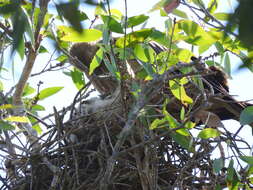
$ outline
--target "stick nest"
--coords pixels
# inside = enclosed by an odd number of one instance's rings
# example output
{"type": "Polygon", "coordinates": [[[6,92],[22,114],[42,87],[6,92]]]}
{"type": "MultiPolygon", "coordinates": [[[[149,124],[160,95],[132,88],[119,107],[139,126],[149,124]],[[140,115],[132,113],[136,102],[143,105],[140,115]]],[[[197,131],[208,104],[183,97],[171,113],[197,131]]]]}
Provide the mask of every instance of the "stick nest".
{"type": "MultiPolygon", "coordinates": [[[[41,148],[39,152],[20,157],[18,164],[13,161],[7,159],[5,165],[8,171],[16,171],[10,174],[6,185],[9,189],[22,190],[34,189],[39,190],[57,189],[68,190],[89,190],[104,189],[103,187],[113,190],[151,190],[158,189],[162,190],[175,188],[184,189],[215,189],[216,184],[224,185],[226,169],[221,170],[217,173],[214,172],[213,159],[211,159],[212,153],[217,147],[217,142],[213,139],[206,140],[194,139],[192,143],[196,150],[181,146],[177,141],[176,133],[169,132],[166,127],[150,130],[148,127],[152,118],[162,118],[158,111],[153,112],[149,112],[144,108],[134,122],[134,127],[129,134],[120,148],[115,154],[114,146],[120,139],[120,134],[125,124],[126,118],[118,112],[107,110],[107,117],[103,117],[97,118],[94,114],[84,115],[77,115],[67,122],[63,122],[64,116],[69,112],[65,110],[59,114],[59,112],[55,112],[55,125],[49,131],[45,140],[41,141],[41,148]],[[108,180],[107,175],[108,164],[115,164],[108,180]],[[46,162],[43,158],[48,158],[46,162]]],[[[154,97],[149,103],[157,110],[163,103],[160,98],[154,97]]],[[[224,141],[230,137],[224,135],[221,139],[224,141]]],[[[174,113],[175,117],[179,114],[180,110],[177,110],[178,113],[174,113]]]]}

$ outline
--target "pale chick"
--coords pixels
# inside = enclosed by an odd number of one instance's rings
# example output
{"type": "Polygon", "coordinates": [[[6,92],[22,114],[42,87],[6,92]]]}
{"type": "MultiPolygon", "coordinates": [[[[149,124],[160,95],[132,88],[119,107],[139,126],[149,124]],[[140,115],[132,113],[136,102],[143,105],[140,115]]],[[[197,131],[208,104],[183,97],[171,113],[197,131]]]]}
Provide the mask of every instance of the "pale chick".
{"type": "Polygon", "coordinates": [[[85,103],[80,104],[80,108],[79,108],[81,116],[90,116],[95,118],[96,119],[106,119],[110,117],[114,113],[118,113],[122,112],[120,110],[120,87],[117,87],[117,88],[113,94],[108,96],[104,98],[99,97],[95,97],[91,98],[86,101],[83,102],[85,103]]]}

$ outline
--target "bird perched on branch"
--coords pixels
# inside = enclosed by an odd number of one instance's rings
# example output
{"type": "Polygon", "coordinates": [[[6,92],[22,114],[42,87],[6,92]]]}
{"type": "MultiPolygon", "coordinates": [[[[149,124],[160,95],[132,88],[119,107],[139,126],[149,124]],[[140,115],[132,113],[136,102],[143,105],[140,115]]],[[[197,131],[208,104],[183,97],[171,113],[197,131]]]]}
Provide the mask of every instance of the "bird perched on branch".
{"type": "MultiPolygon", "coordinates": [[[[204,64],[197,70],[203,73],[202,79],[204,87],[206,91],[210,91],[210,85],[213,92],[213,96],[208,96],[208,102],[210,105],[208,109],[198,113],[199,117],[203,117],[205,114],[205,118],[199,119],[203,122],[208,118],[207,114],[210,113],[215,114],[215,118],[220,118],[220,120],[224,120],[231,119],[239,120],[240,114],[243,109],[252,104],[244,103],[240,103],[235,100],[229,93],[229,89],[227,81],[227,77],[225,73],[219,68],[214,66],[206,67],[205,68],[204,64]]],[[[117,81],[112,78],[109,71],[103,61],[98,68],[96,68],[93,74],[89,76],[89,70],[90,64],[97,51],[99,48],[96,43],[77,43],[72,46],[70,50],[71,60],[70,58],[70,63],[85,73],[86,75],[91,81],[94,87],[102,94],[113,94],[114,91],[116,91],[118,85],[117,81]],[[100,76],[107,76],[103,77],[100,76]]],[[[164,47],[155,42],[149,42],[149,46],[158,54],[164,51],[168,49],[164,47]]],[[[177,105],[177,108],[173,110],[177,110],[182,107],[177,105]]],[[[193,56],[192,61],[197,61],[193,56]]]]}

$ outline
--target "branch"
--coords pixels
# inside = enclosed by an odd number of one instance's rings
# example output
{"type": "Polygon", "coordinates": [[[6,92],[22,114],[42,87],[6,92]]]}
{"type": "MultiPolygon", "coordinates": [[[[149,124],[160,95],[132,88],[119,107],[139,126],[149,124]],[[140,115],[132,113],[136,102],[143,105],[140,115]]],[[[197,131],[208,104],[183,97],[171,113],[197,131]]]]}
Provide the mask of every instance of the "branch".
{"type": "MultiPolygon", "coordinates": [[[[40,45],[40,43],[42,39],[40,35],[39,35],[47,10],[47,8],[49,0],[40,0],[40,7],[41,11],[38,17],[38,22],[34,36],[35,41],[35,45],[34,46],[30,45],[28,48],[28,52],[27,59],[20,78],[16,86],[16,88],[13,97],[13,105],[16,107],[13,109],[14,115],[20,116],[24,116],[26,115],[26,111],[23,105],[22,99],[22,95],[26,84],[30,76],[32,69],[34,65],[37,54],[37,51],[40,45]]],[[[27,138],[30,143],[35,147],[39,148],[40,146],[38,142],[37,141],[37,134],[36,130],[33,129],[31,124],[29,123],[18,123],[18,126],[23,129],[28,133],[27,138]]]]}
{"type": "Polygon", "coordinates": [[[13,97],[13,103],[15,106],[19,106],[22,105],[22,94],[25,86],[29,78],[36,58],[36,51],[31,47],[30,46],[29,52],[27,56],[27,60],[23,69],[23,71],[19,80],[16,86],[16,88],[13,97]]]}
{"type": "Polygon", "coordinates": [[[0,28],[3,29],[3,30],[7,35],[12,36],[12,31],[8,28],[2,23],[0,21],[0,28]]]}
{"type": "Polygon", "coordinates": [[[174,74],[174,76],[172,73],[181,68],[187,67],[191,67],[198,64],[193,62],[191,63],[180,63],[175,66],[171,67],[167,72],[162,75],[159,75],[155,76],[153,80],[147,84],[147,86],[141,91],[136,102],[132,108],[129,115],[128,114],[128,119],[123,129],[119,135],[119,138],[114,147],[114,150],[112,156],[108,159],[107,163],[107,167],[104,176],[104,178],[101,183],[101,188],[105,190],[108,188],[108,183],[112,174],[116,162],[115,157],[119,152],[121,147],[124,143],[125,141],[132,131],[136,120],[140,111],[152,98],[163,86],[165,80],[166,81],[171,80],[179,77],[180,76],[174,74]]]}

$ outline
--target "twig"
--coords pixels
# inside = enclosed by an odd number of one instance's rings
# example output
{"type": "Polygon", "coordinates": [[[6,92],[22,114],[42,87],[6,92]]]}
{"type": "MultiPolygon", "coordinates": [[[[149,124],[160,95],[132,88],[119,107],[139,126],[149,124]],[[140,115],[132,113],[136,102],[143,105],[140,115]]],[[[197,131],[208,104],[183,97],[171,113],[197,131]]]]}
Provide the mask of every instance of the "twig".
{"type": "Polygon", "coordinates": [[[78,96],[80,96],[82,92],[82,91],[86,90],[87,92],[87,90],[91,84],[90,80],[89,82],[82,87],[77,93],[74,98],[73,103],[71,104],[70,119],[71,121],[73,119],[73,115],[75,107],[75,105],[78,101],[78,96]]]}
{"type": "Polygon", "coordinates": [[[45,72],[58,71],[65,68],[61,67],[65,64],[64,62],[60,62],[56,64],[52,66],[52,64],[48,69],[44,69],[37,73],[31,74],[31,78],[32,77],[45,73],[45,72]],[[55,69],[58,68],[60,69],[55,69]]]}
{"type": "Polygon", "coordinates": [[[123,129],[119,134],[119,138],[114,147],[114,151],[112,155],[107,161],[107,165],[106,169],[102,183],[104,187],[104,190],[108,189],[108,183],[112,174],[116,162],[115,157],[119,152],[121,147],[127,138],[131,133],[137,117],[139,113],[139,112],[149,101],[153,96],[156,93],[161,89],[165,81],[171,80],[176,78],[176,77],[172,75],[172,77],[170,74],[181,68],[186,67],[191,67],[197,64],[193,62],[194,63],[180,63],[175,66],[172,66],[167,72],[162,75],[159,75],[155,76],[153,80],[147,84],[147,86],[141,91],[135,104],[130,111],[128,118],[125,125],[123,129]]]}
{"type": "Polygon", "coordinates": [[[0,28],[3,29],[3,30],[7,35],[12,36],[12,34],[13,32],[3,24],[0,22],[0,28]]]}

